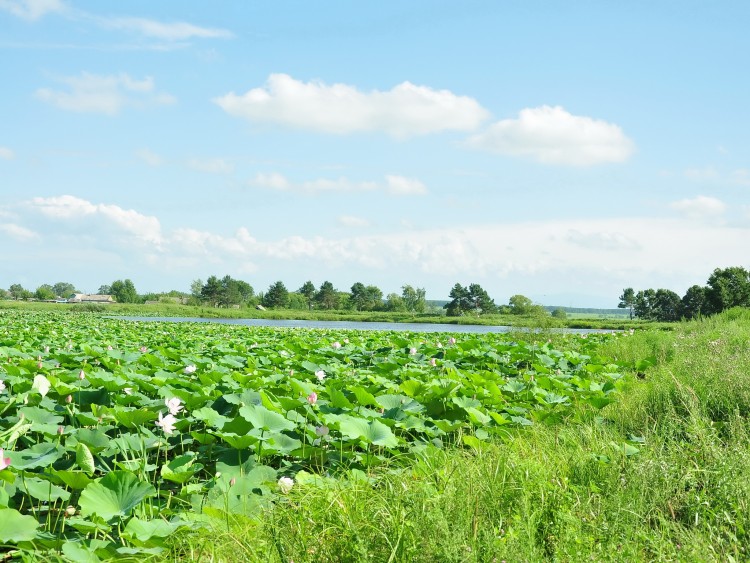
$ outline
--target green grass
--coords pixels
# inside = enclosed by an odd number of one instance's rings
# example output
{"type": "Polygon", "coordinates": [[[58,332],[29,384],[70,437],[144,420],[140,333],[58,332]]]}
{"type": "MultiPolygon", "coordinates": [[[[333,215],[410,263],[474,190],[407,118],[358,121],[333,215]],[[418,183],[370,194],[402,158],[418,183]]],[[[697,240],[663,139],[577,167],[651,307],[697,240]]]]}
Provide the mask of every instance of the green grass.
{"type": "Polygon", "coordinates": [[[286,499],[253,520],[236,518],[224,528],[175,538],[174,558],[201,561],[505,561],[747,561],[750,547],[750,381],[750,312],[734,310],[708,320],[679,324],[674,332],[642,331],[607,343],[600,352],[634,368],[628,385],[617,401],[598,413],[585,409],[567,423],[516,430],[480,449],[430,450],[408,469],[381,468],[367,481],[301,480],[286,499]],[[648,357],[655,365],[637,364],[648,357]]]}

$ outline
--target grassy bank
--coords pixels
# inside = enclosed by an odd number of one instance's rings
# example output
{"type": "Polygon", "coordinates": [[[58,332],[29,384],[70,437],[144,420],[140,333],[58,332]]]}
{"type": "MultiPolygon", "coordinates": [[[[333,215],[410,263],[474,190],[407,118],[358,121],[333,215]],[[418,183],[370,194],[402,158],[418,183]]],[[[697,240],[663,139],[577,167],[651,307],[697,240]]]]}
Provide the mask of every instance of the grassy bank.
{"type": "Polygon", "coordinates": [[[0,301],[0,309],[37,311],[90,312],[122,316],[171,317],[188,317],[197,318],[299,320],[408,323],[503,326],[534,328],[567,328],[623,330],[646,327],[671,329],[672,324],[647,322],[620,318],[584,318],[579,316],[563,320],[549,316],[495,315],[451,317],[444,315],[407,313],[403,312],[316,310],[258,310],[254,308],[231,309],[163,303],[149,305],[137,304],[65,304],[38,302],[0,301]]]}
{"type": "Polygon", "coordinates": [[[708,321],[679,324],[674,332],[642,331],[609,342],[599,352],[633,368],[626,389],[603,411],[582,410],[567,422],[515,430],[479,449],[429,450],[408,470],[380,469],[367,480],[301,479],[284,502],[276,504],[257,519],[235,519],[222,528],[176,539],[174,558],[207,561],[550,561],[747,561],[750,544],[750,378],[750,311],[732,310],[708,321]]]}

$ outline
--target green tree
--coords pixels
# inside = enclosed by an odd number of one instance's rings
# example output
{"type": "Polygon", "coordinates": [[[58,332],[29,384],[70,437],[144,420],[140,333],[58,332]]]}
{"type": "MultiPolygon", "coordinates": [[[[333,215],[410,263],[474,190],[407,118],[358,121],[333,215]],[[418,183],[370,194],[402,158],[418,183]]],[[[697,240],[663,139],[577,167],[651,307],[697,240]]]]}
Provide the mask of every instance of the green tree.
{"type": "Polygon", "coordinates": [[[20,284],[12,284],[9,288],[9,292],[12,298],[16,300],[23,299],[27,299],[26,295],[31,293],[20,284]]]}
{"type": "Polygon", "coordinates": [[[654,306],[656,295],[655,289],[649,289],[638,291],[635,296],[634,309],[635,317],[645,320],[652,320],[655,318],[654,311],[654,306]]]}
{"type": "Polygon", "coordinates": [[[384,303],[384,308],[386,311],[397,312],[402,312],[407,310],[404,300],[402,296],[395,293],[391,293],[387,295],[385,305],[384,303]]]}
{"type": "Polygon", "coordinates": [[[79,293],[73,284],[66,282],[58,282],[53,285],[52,289],[56,297],[65,298],[69,297],[75,293],[79,293]]]}
{"type": "Polygon", "coordinates": [[[464,287],[460,283],[456,283],[451,290],[449,294],[451,301],[444,305],[448,316],[461,316],[467,312],[472,308],[469,289],[464,287]]]}
{"type": "Polygon", "coordinates": [[[493,299],[491,299],[486,291],[478,284],[472,283],[468,289],[469,294],[468,297],[471,305],[471,309],[478,315],[485,314],[492,314],[497,312],[497,307],[493,299]]]}
{"type": "Polygon", "coordinates": [[[301,294],[306,299],[309,311],[312,310],[315,301],[316,293],[316,289],[312,281],[306,281],[300,288],[297,293],[301,294]]]}
{"type": "Polygon", "coordinates": [[[679,295],[673,291],[666,289],[657,289],[654,295],[652,315],[654,319],[663,322],[671,322],[680,320],[680,313],[681,299],[679,295]]]}
{"type": "Polygon", "coordinates": [[[512,314],[521,315],[527,315],[533,312],[534,305],[531,299],[521,294],[517,294],[510,297],[509,302],[510,309],[512,314]]]}
{"type": "Polygon", "coordinates": [[[358,311],[367,311],[381,309],[383,293],[378,287],[371,285],[366,286],[360,282],[357,282],[351,286],[351,292],[348,297],[350,307],[358,311]]]}
{"type": "Polygon", "coordinates": [[[567,319],[567,314],[566,312],[562,307],[555,308],[550,315],[554,318],[563,320],[567,319]]]}
{"type": "Polygon", "coordinates": [[[140,298],[133,283],[129,278],[124,280],[116,280],[111,285],[111,295],[120,303],[140,303],[140,298]]]}
{"type": "Polygon", "coordinates": [[[351,286],[350,291],[350,302],[354,309],[358,311],[364,310],[367,303],[367,299],[366,288],[364,284],[360,282],[356,282],[351,286]]]}
{"type": "Polygon", "coordinates": [[[104,284],[106,285],[101,285],[97,291],[98,296],[99,295],[112,295],[112,286],[108,285],[104,284]]]}
{"type": "Polygon", "coordinates": [[[48,284],[43,284],[37,288],[34,295],[36,299],[44,301],[47,300],[54,300],[56,297],[53,287],[48,284]]]}
{"type": "Polygon", "coordinates": [[[750,273],[744,267],[730,267],[723,269],[716,268],[707,281],[707,287],[705,297],[705,306],[707,314],[715,314],[729,308],[737,306],[750,307],[750,273]]]}
{"type": "Polygon", "coordinates": [[[625,308],[629,309],[629,314],[631,321],[634,315],[633,310],[635,303],[635,293],[633,288],[629,287],[624,289],[622,294],[619,298],[618,308],[625,308]]]}
{"type": "Polygon", "coordinates": [[[687,319],[693,319],[703,315],[706,297],[706,288],[698,285],[693,285],[687,290],[685,295],[681,298],[680,312],[681,316],[687,319]]]}
{"type": "Polygon", "coordinates": [[[216,275],[211,275],[201,289],[200,298],[202,302],[207,303],[214,307],[219,307],[222,298],[223,288],[221,282],[216,275]]]}
{"type": "Polygon", "coordinates": [[[402,288],[402,298],[405,306],[408,311],[416,313],[424,313],[426,308],[426,290],[423,288],[415,288],[409,285],[404,285],[402,288]]]}
{"type": "Polygon", "coordinates": [[[333,285],[330,281],[324,281],[315,295],[315,300],[322,308],[330,310],[338,308],[339,302],[339,295],[333,285]]]}
{"type": "Polygon", "coordinates": [[[262,303],[265,307],[276,308],[283,308],[287,306],[289,301],[289,293],[282,281],[277,281],[271,285],[263,297],[262,303]]]}

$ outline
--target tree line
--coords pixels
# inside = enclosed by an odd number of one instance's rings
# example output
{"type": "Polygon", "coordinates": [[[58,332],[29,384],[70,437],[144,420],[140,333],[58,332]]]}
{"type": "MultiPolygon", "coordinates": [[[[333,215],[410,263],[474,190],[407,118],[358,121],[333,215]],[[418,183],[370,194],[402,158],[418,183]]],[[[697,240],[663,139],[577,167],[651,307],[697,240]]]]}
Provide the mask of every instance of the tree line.
{"type": "Polygon", "coordinates": [[[648,289],[635,292],[633,288],[625,288],[619,298],[618,308],[629,309],[631,318],[636,317],[642,319],[668,322],[713,315],[733,307],[750,307],[750,272],[742,267],[729,267],[722,269],[717,267],[709,277],[705,286],[695,285],[691,286],[682,297],[673,291],[666,289],[648,289]]]}
{"type": "MultiPolygon", "coordinates": [[[[243,280],[235,279],[228,275],[221,277],[212,274],[207,280],[197,279],[190,284],[190,292],[173,291],[159,294],[153,293],[139,294],[131,279],[116,280],[109,284],[101,285],[97,291],[98,295],[111,295],[118,303],[143,303],[152,301],[173,302],[214,307],[261,307],[274,309],[379,311],[425,313],[430,307],[426,298],[426,289],[407,285],[401,286],[401,292],[384,295],[378,286],[356,282],[346,291],[339,290],[328,280],[316,287],[310,279],[291,292],[282,281],[273,282],[265,291],[256,293],[252,285],[243,280]]],[[[457,282],[450,291],[450,300],[442,307],[448,316],[481,315],[504,313],[527,315],[548,315],[547,311],[523,295],[513,295],[507,305],[496,305],[485,289],[475,282],[465,286],[457,282]]],[[[33,292],[25,289],[19,284],[13,284],[3,297],[21,300],[36,299],[46,301],[69,298],[73,293],[81,293],[72,283],[60,282],[53,285],[43,284],[33,292]]],[[[564,311],[555,311],[552,316],[564,316],[564,311]]]]}

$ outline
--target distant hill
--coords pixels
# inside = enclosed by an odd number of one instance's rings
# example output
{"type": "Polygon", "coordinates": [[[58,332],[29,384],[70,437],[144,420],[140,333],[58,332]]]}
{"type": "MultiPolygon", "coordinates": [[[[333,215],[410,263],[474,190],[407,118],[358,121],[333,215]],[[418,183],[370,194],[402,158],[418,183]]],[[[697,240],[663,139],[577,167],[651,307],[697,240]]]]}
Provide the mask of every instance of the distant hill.
{"type": "Polygon", "coordinates": [[[609,316],[613,315],[618,316],[629,317],[629,310],[618,308],[613,309],[591,308],[568,307],[562,306],[543,306],[547,311],[552,312],[557,309],[561,309],[568,313],[572,313],[592,315],[605,315],[609,316]]]}

